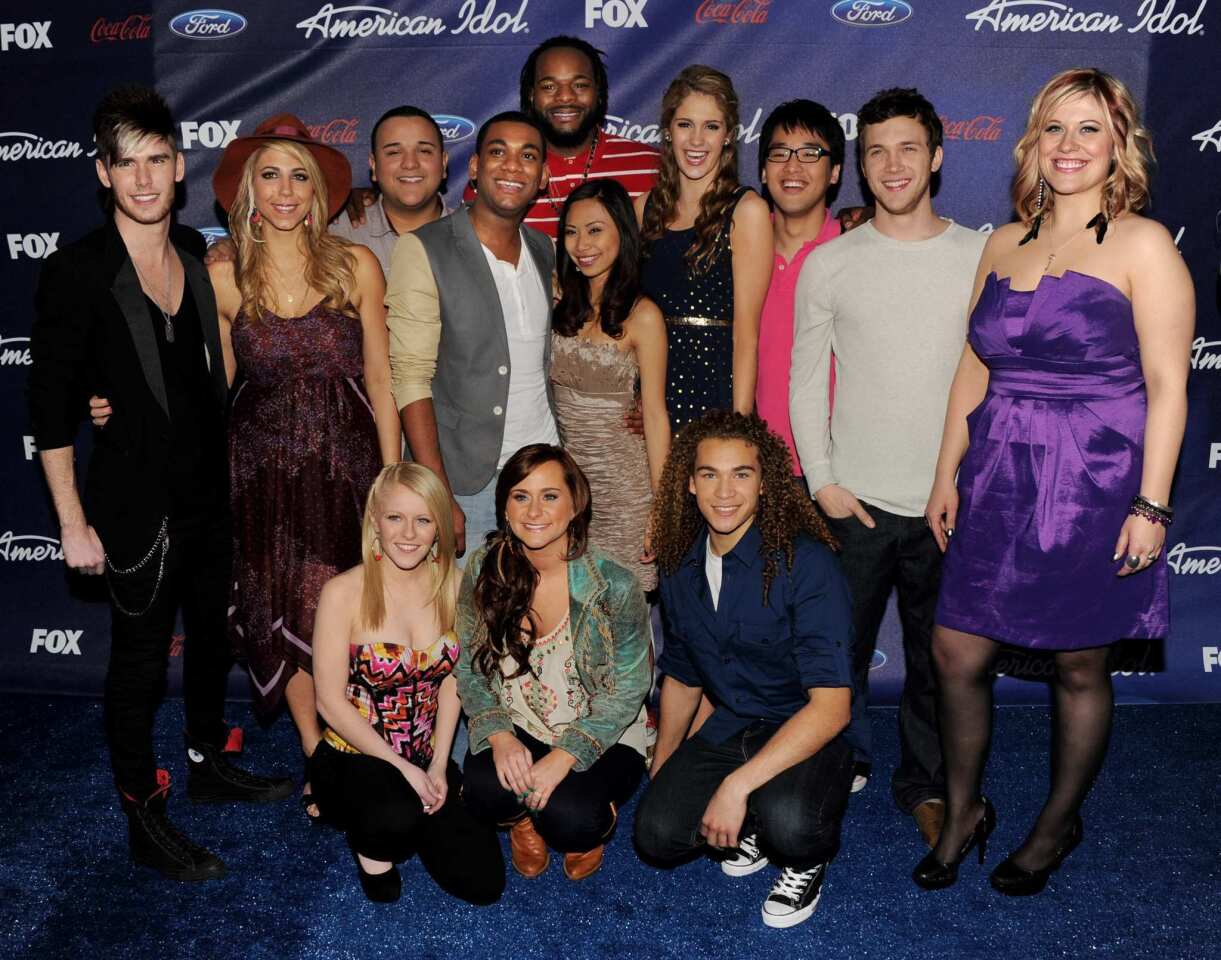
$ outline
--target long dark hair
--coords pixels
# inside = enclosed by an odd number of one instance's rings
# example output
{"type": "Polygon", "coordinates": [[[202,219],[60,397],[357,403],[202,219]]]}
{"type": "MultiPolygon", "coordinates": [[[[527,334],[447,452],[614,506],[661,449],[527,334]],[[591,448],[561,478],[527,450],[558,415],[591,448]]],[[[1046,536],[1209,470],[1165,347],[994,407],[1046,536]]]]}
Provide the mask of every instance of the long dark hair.
{"type": "Polygon", "coordinates": [[[644,212],[642,236],[650,244],[662,237],[676,216],[681,177],[668,131],[675,114],[685,98],[694,93],[706,94],[715,100],[725,120],[725,137],[729,142],[722,150],[717,171],[700,199],[699,210],[694,226],[696,239],[684,256],[687,263],[697,274],[707,270],[716,256],[719,238],[726,215],[735,202],[739,185],[737,140],[739,123],[739,101],[731,80],[727,75],[711,67],[697,64],[684,68],[670,84],[663,98],[660,125],[663,132],[658,180],[651,192],[644,212]]]}
{"type": "Polygon", "coordinates": [[[486,628],[486,640],[476,643],[472,658],[475,668],[487,677],[504,670],[503,661],[511,655],[517,668],[506,680],[530,672],[529,651],[538,634],[539,624],[532,603],[539,576],[520,541],[513,532],[506,518],[506,504],[511,491],[538,467],[549,462],[559,463],[574,506],[574,516],[569,525],[566,561],[576,560],[585,553],[592,510],[588,481],[570,454],[558,447],[547,444],[532,444],[518,450],[502,468],[496,485],[495,502],[498,530],[489,539],[489,545],[474,588],[475,612],[486,628]]]}
{"type": "Polygon", "coordinates": [[[608,275],[598,310],[599,326],[610,338],[619,339],[623,336],[623,326],[640,295],[639,262],[641,247],[640,234],[629,195],[623,186],[613,179],[596,179],[581,184],[567,198],[559,218],[556,261],[561,297],[553,312],[553,330],[564,336],[574,336],[581,330],[593,310],[589,294],[590,284],[567,252],[565,238],[569,210],[574,203],[584,200],[595,200],[603,206],[619,233],[619,254],[608,275]]]}

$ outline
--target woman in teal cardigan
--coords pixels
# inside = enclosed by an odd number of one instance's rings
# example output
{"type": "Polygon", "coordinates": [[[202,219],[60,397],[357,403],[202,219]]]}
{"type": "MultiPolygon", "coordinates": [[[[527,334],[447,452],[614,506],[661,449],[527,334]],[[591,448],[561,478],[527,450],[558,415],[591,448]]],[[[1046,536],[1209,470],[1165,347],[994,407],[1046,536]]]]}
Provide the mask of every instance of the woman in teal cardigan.
{"type": "Polygon", "coordinates": [[[644,771],[646,732],[644,703],[652,680],[651,632],[645,598],[635,575],[586,543],[591,511],[588,483],[573,459],[559,447],[536,443],[521,449],[504,465],[495,488],[498,529],[467,563],[458,603],[457,626],[462,648],[456,673],[460,697],[469,722],[470,750],[465,761],[463,797],[474,814],[511,827],[512,863],[522,876],[537,877],[549,864],[548,846],[564,854],[564,872],[573,881],[589,876],[601,865],[604,845],[615,825],[617,807],[629,798],[644,771]]]}

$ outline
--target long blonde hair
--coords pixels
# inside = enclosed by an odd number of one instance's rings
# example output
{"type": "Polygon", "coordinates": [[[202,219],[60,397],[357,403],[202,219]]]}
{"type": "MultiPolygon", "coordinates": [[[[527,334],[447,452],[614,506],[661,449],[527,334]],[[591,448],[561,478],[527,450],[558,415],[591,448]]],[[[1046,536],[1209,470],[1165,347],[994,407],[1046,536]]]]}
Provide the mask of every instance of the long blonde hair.
{"type": "Polygon", "coordinates": [[[279,149],[290,155],[305,170],[314,190],[309,212],[300,235],[306,258],[305,278],[311,288],[324,294],[323,304],[352,316],[358,316],[349,301],[355,286],[355,259],[348,250],[349,242],[327,232],[328,197],[325,179],[318,164],[308,149],[292,140],[269,140],[266,145],[253,152],[244,163],[235,199],[229,211],[229,229],[237,250],[235,269],[236,281],[242,300],[242,309],[247,322],[257,322],[271,303],[268,260],[260,235],[264,227],[251,223],[251,215],[255,208],[253,190],[255,171],[261,156],[269,148],[279,149]]]}
{"type": "Polygon", "coordinates": [[[457,567],[455,537],[449,494],[440,479],[427,467],[415,462],[399,462],[385,466],[371,486],[366,502],[362,527],[362,550],[363,582],[360,619],[364,630],[377,631],[385,620],[383,562],[375,558],[378,536],[376,524],[377,502],[387,489],[395,485],[401,486],[420,496],[434,520],[437,534],[431,559],[423,561],[432,575],[433,587],[430,599],[436,606],[438,622],[443,633],[452,629],[455,620],[457,567]]]}
{"type": "Polygon", "coordinates": [[[1023,222],[1030,223],[1037,216],[1049,213],[1054,207],[1054,191],[1045,189],[1042,206],[1038,205],[1040,173],[1038,155],[1038,142],[1049,116],[1058,105],[1072,97],[1086,95],[1094,97],[1102,108],[1104,126],[1113,139],[1115,151],[1111,171],[1103,187],[1101,211],[1110,221],[1127,212],[1138,212],[1148,203],[1150,172],[1154,159],[1151,137],[1147,129],[1141,125],[1138,108],[1127,86],[1113,76],[1095,68],[1073,68],[1061,72],[1052,77],[1036,95],[1031,105],[1027,128],[1013,150],[1017,166],[1012,189],[1014,208],[1023,222]]]}
{"type": "Polygon", "coordinates": [[[665,134],[662,143],[658,178],[647,203],[642,224],[642,237],[650,242],[660,239],[676,216],[681,176],[668,130],[683,99],[694,93],[706,94],[714,99],[725,120],[724,136],[729,141],[722,149],[713,181],[700,198],[699,212],[694,225],[695,241],[686,253],[686,262],[697,273],[708,269],[715,257],[726,213],[733,204],[739,186],[737,141],[739,121],[739,101],[729,76],[711,67],[697,64],[684,68],[670,84],[663,98],[660,125],[665,134]]]}

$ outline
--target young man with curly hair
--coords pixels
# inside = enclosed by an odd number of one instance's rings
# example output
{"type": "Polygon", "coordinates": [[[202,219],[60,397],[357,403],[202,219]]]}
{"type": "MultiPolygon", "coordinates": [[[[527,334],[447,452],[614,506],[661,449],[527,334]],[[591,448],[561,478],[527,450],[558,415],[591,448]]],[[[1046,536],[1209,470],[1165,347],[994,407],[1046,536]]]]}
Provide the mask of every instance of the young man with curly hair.
{"type": "Polygon", "coordinates": [[[827,527],[793,477],[787,445],[757,417],[714,411],[682,430],[670,450],[653,510],[666,641],[659,665],[664,674],[658,735],[648,788],[637,811],[634,836],[642,854],[658,861],[675,861],[706,844],[720,853],[725,874],[744,877],[775,861],[782,869],[761,910],[766,925],[789,928],[807,919],[817,906],[827,865],[836,854],[851,781],[852,751],[842,735],[851,716],[851,603],[827,527]],[[705,694],[715,709],[694,734],[688,733],[705,694]]]}

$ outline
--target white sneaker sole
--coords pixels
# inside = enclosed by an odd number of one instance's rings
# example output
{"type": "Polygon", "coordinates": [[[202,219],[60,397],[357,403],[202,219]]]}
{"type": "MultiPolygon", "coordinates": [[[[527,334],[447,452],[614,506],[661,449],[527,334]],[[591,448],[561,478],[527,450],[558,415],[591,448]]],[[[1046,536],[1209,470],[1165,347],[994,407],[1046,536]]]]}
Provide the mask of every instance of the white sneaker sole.
{"type": "Polygon", "coordinates": [[[762,857],[761,859],[748,865],[737,865],[726,861],[722,861],[721,866],[722,871],[725,875],[736,878],[748,876],[757,872],[763,869],[769,865],[769,861],[767,857],[762,857]]]}
{"type": "Polygon", "coordinates": [[[870,778],[856,774],[853,779],[851,787],[851,793],[854,794],[858,793],[866,787],[870,778]]]}
{"type": "Polygon", "coordinates": [[[822,891],[820,890],[818,895],[809,905],[802,909],[788,914],[781,915],[769,914],[765,906],[761,911],[762,920],[766,926],[782,929],[788,928],[798,925],[808,919],[815,911],[821,899],[822,891]]]}

